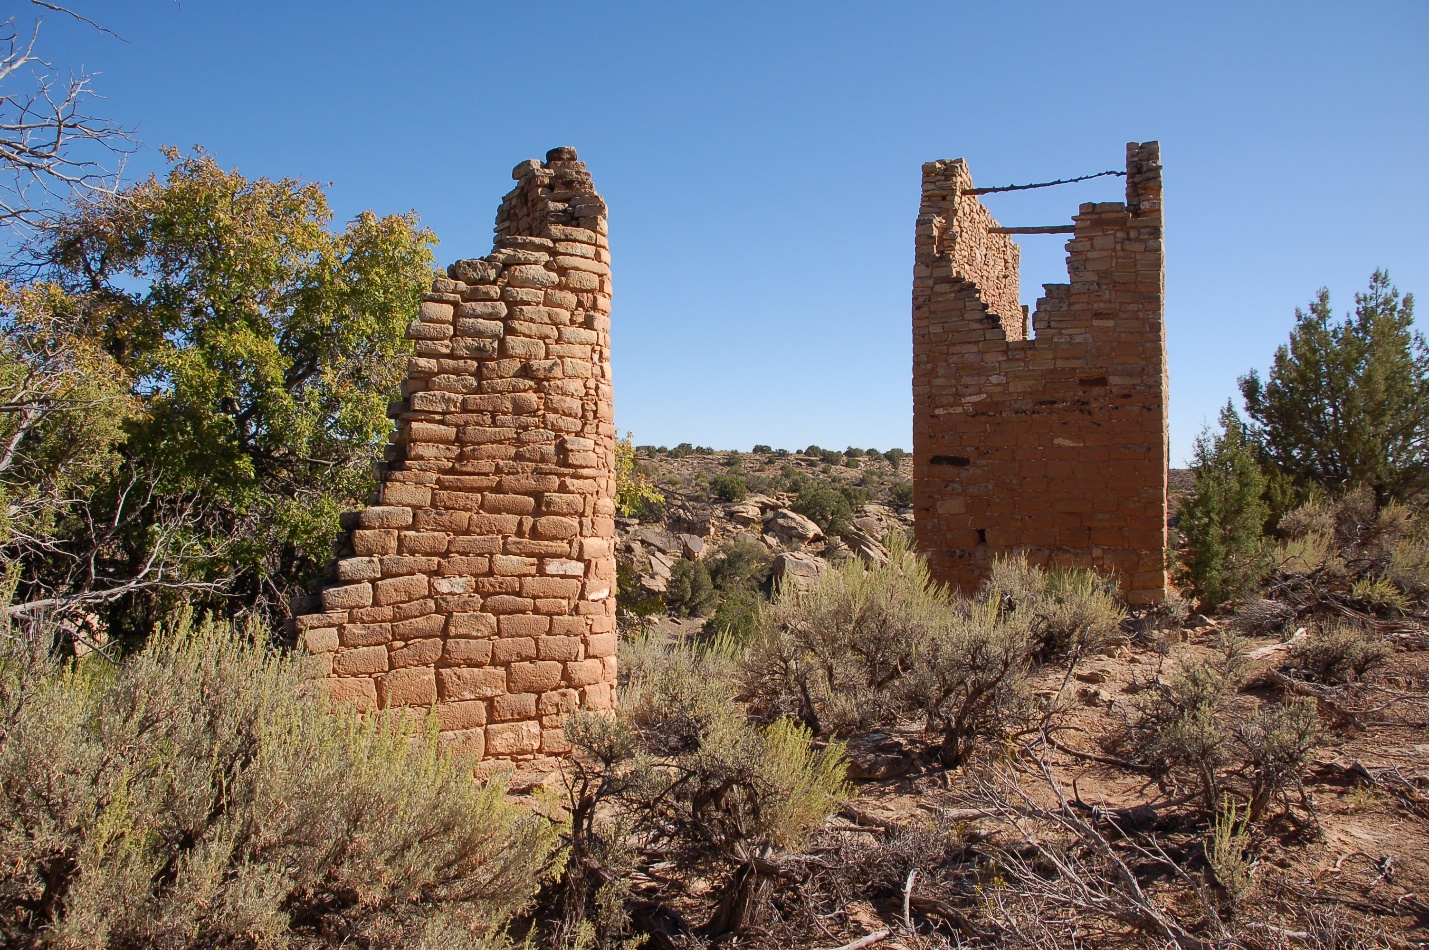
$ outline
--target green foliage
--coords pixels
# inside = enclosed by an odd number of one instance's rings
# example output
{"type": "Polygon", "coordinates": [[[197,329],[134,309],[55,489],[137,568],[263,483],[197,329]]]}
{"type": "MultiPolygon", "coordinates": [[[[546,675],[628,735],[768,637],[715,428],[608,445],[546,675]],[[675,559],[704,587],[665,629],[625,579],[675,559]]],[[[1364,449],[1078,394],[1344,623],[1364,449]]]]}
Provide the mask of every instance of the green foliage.
{"type": "Polygon", "coordinates": [[[708,567],[701,561],[681,559],[672,568],[664,600],[666,607],[677,616],[705,616],[714,608],[718,598],[708,567]]]}
{"type": "Polygon", "coordinates": [[[892,504],[899,507],[907,507],[912,506],[914,494],[912,480],[900,480],[893,483],[889,489],[889,497],[892,504]]]}
{"type": "Polygon", "coordinates": [[[758,444],[753,447],[752,452],[754,454],[765,455],[767,456],[773,454],[774,450],[771,446],[763,444],[758,444]]]}
{"type": "Polygon", "coordinates": [[[932,581],[925,564],[900,535],[889,538],[890,563],[867,567],[854,559],[834,565],[812,589],[785,588],[773,608],[775,624],[753,642],[742,665],[744,688],[756,711],[765,717],[794,716],[818,733],[845,736],[894,727],[906,719],[922,719],[944,764],[960,764],[976,742],[994,736],[1014,717],[1031,653],[1030,632],[1021,613],[1005,617],[995,601],[963,601],[932,581]]]}
{"type": "Polygon", "coordinates": [[[1322,289],[1306,311],[1298,310],[1289,342],[1278,349],[1265,382],[1253,371],[1239,381],[1253,427],[1252,435],[1271,463],[1300,485],[1318,484],[1335,493],[1362,486],[1371,489],[1379,502],[1416,497],[1429,486],[1429,344],[1413,327],[1413,295],[1399,295],[1384,271],[1375,271],[1367,291],[1356,295],[1354,312],[1341,322],[1334,321],[1328,290],[1322,289]]]}
{"type": "Polygon", "coordinates": [[[1296,667],[1321,682],[1333,685],[1358,682],[1371,672],[1385,665],[1393,654],[1391,648],[1382,638],[1358,626],[1337,623],[1322,627],[1317,624],[1309,630],[1304,641],[1293,644],[1291,648],[1291,659],[1296,667]]]}
{"type": "Polygon", "coordinates": [[[742,471],[731,470],[719,473],[710,478],[710,489],[714,496],[723,502],[737,502],[743,500],[748,494],[749,490],[745,475],[742,471]]]}
{"type": "Polygon", "coordinates": [[[1105,647],[1113,640],[1125,615],[1115,580],[1086,569],[1060,569],[1048,571],[1029,563],[1024,555],[995,562],[980,592],[981,598],[996,603],[1003,611],[1019,616],[1018,622],[1031,630],[1034,651],[1039,660],[1066,660],[1071,662],[1105,647]]]}
{"type": "Polygon", "coordinates": [[[616,479],[616,509],[618,514],[627,517],[644,517],[663,507],[664,497],[655,487],[647,473],[643,472],[638,465],[632,434],[628,432],[625,438],[617,440],[615,457],[616,479]]]}
{"type": "Polygon", "coordinates": [[[708,568],[714,587],[724,595],[739,591],[756,591],[765,584],[769,577],[772,563],[771,556],[763,544],[749,534],[741,533],[733,536],[724,542],[715,554],[708,559],[708,568]]]}
{"type": "Polygon", "coordinates": [[[1139,701],[1131,727],[1131,743],[1152,772],[1164,779],[1188,778],[1198,787],[1205,816],[1215,817],[1220,801],[1240,783],[1244,786],[1250,822],[1260,820],[1270,802],[1299,780],[1299,775],[1321,735],[1313,701],[1307,704],[1293,697],[1278,705],[1257,703],[1247,715],[1233,702],[1245,678],[1247,664],[1243,641],[1227,635],[1214,655],[1203,657],[1187,649],[1174,656],[1172,669],[1162,674],[1139,701]]]}
{"type": "Polygon", "coordinates": [[[1191,591],[1206,604],[1215,605],[1252,592],[1269,570],[1263,528],[1270,512],[1262,498],[1267,483],[1238,418],[1229,405],[1220,413],[1221,433],[1203,432],[1196,442],[1192,463],[1193,487],[1180,509],[1178,530],[1188,549],[1182,563],[1182,579],[1191,591]]]}
{"type": "Polygon", "coordinates": [[[108,562],[88,545],[95,557],[86,559],[84,547],[66,540],[93,535],[90,516],[108,514],[107,498],[126,465],[122,450],[126,426],[139,415],[140,404],[131,394],[131,381],[117,362],[84,331],[76,301],[52,283],[12,289],[0,284],[0,461],[0,554],[21,572],[15,577],[21,601],[29,601],[72,585],[78,563],[104,570],[108,562]]]}
{"type": "Polygon", "coordinates": [[[388,947],[462,935],[464,946],[497,945],[504,923],[531,900],[550,847],[549,823],[505,801],[499,782],[482,788],[471,779],[471,765],[442,751],[432,722],[414,734],[410,718],[336,710],[302,676],[298,661],[270,653],[255,635],[210,622],[193,627],[183,618],[116,669],[97,659],[65,667],[39,657],[30,641],[7,635],[0,673],[6,728],[0,735],[0,929],[5,945],[96,947],[329,946],[388,947]]]}
{"type": "Polygon", "coordinates": [[[619,721],[599,725],[577,716],[567,730],[578,750],[574,760],[577,814],[588,817],[586,839],[597,844],[573,846],[571,853],[592,856],[582,865],[568,865],[567,877],[592,868],[619,893],[635,869],[648,874],[650,864],[672,860],[713,883],[707,894],[711,917],[703,930],[707,938],[747,932],[768,917],[785,858],[800,849],[849,795],[843,749],[837,742],[818,748],[807,731],[786,719],[764,727],[747,721],[731,695],[728,658],[720,652],[648,637],[630,643],[623,656],[626,678],[619,721]],[[601,859],[613,849],[598,845],[616,832],[625,834],[635,849],[617,860],[601,859]]]}
{"type": "Polygon", "coordinates": [[[210,557],[189,567],[204,579],[227,581],[241,603],[272,602],[326,561],[341,509],[358,505],[374,487],[372,467],[388,434],[387,402],[396,394],[410,348],[404,338],[430,271],[432,235],[412,215],[383,217],[365,211],[338,232],[321,188],[293,180],[248,179],[200,153],[182,159],[170,151],[173,165],[164,181],[152,178],[115,194],[98,194],[44,231],[34,252],[73,303],[75,332],[112,360],[140,411],[126,420],[121,456],[148,469],[153,511],[122,542],[126,559],[142,562],[151,555],[157,510],[168,504],[203,513],[187,525],[213,550],[210,557]]]}
{"type": "Polygon", "coordinates": [[[718,605],[703,629],[718,637],[722,637],[742,647],[751,643],[766,630],[769,620],[769,612],[763,597],[756,592],[746,589],[737,589],[719,598],[718,605]]]}
{"type": "Polygon", "coordinates": [[[836,536],[847,534],[852,528],[853,508],[867,502],[868,492],[859,486],[845,485],[828,480],[811,478],[799,472],[790,481],[790,489],[798,493],[790,509],[815,522],[827,535],[836,536]]]}

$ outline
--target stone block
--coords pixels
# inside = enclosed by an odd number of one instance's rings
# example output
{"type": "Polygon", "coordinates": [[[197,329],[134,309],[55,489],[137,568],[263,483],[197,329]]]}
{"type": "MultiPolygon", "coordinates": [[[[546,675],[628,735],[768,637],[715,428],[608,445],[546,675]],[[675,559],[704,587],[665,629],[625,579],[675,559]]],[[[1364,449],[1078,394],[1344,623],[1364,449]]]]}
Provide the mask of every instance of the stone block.
{"type": "Polygon", "coordinates": [[[445,641],[442,659],[445,664],[451,666],[485,666],[491,662],[493,641],[486,639],[449,639],[445,641]]]}
{"type": "Polygon", "coordinates": [[[437,696],[435,673],[431,668],[410,668],[395,670],[377,678],[379,705],[385,708],[408,706],[429,706],[436,702],[437,696]]]}
{"type": "Polygon", "coordinates": [[[428,578],[424,574],[386,579],[372,585],[376,603],[380,605],[398,604],[424,597],[428,594],[429,588],[428,578]]]}
{"type": "Polygon", "coordinates": [[[447,619],[447,633],[448,637],[467,638],[481,638],[497,636],[497,618],[491,614],[475,612],[454,613],[447,619]]]}
{"type": "Polygon", "coordinates": [[[436,675],[439,693],[443,702],[493,698],[506,693],[506,669],[499,667],[477,667],[473,668],[448,668],[438,670],[436,675]]]}
{"type": "Polygon", "coordinates": [[[369,583],[358,583],[326,588],[322,593],[322,602],[325,610],[334,611],[370,606],[373,602],[373,586],[369,583]]]}
{"type": "Polygon", "coordinates": [[[354,704],[358,709],[365,710],[376,708],[378,700],[375,681],[369,677],[329,677],[326,682],[329,697],[333,702],[354,704]]]}
{"type": "Polygon", "coordinates": [[[539,749],[541,738],[541,728],[538,722],[531,721],[496,724],[486,727],[486,737],[485,754],[489,756],[508,756],[533,753],[539,749]]]}
{"type": "Polygon", "coordinates": [[[343,650],[334,655],[333,668],[334,673],[339,676],[352,676],[385,672],[389,669],[387,648],[381,645],[343,650]]]}

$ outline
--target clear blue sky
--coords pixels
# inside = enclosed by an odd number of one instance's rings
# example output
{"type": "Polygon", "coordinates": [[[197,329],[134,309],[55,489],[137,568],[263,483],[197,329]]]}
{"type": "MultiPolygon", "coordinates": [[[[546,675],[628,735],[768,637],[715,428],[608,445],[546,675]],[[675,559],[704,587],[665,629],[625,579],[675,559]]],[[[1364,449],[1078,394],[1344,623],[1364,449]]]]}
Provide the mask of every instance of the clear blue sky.
{"type": "MultiPolygon", "coordinates": [[[[1235,376],[1266,363],[1291,326],[1294,308],[1328,285],[1342,311],[1379,265],[1404,289],[1429,294],[1429,71],[1429,3],[1417,0],[1356,3],[828,2],[619,3],[254,0],[74,0],[73,7],[123,34],[123,44],[48,13],[41,42],[55,64],[96,70],[107,113],[134,127],[146,148],[129,162],[130,177],[163,170],[157,146],[203,144],[226,168],[325,182],[337,213],[417,211],[440,238],[440,263],[488,252],[494,212],[515,164],[557,145],[575,145],[611,206],[617,423],[643,443],[887,448],[910,445],[910,279],[921,162],[963,156],[983,185],[1061,178],[1120,166],[1126,141],[1160,139],[1166,171],[1167,283],[1173,461],[1183,461],[1199,428],[1235,390],[1235,376]]],[[[1081,201],[1119,199],[1120,179],[987,199],[1004,224],[1065,222],[1081,201]]],[[[1066,279],[1061,237],[1024,238],[1023,301],[1033,303],[1041,283],[1066,279]]],[[[28,20],[34,8],[13,0],[4,4],[28,20]]]]}

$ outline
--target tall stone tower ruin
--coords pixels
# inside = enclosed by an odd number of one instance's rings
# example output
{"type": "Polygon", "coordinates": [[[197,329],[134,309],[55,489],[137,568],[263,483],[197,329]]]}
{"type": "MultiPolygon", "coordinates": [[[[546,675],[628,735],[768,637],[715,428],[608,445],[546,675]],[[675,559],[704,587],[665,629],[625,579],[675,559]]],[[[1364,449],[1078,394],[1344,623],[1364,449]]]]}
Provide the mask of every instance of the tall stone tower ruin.
{"type": "Polygon", "coordinates": [[[1067,246],[1070,283],[1047,285],[1032,314],[1019,304],[1019,246],[974,194],[971,174],[961,158],[923,165],[922,198],[916,229],[913,304],[914,484],[916,539],[937,578],[966,590],[977,586],[995,557],[1023,553],[1040,564],[1092,567],[1118,576],[1130,604],[1158,603],[1165,597],[1166,500],[1168,449],[1160,144],[1153,142],[1127,145],[1126,202],[1081,204],[1067,246]]]}
{"type": "Polygon", "coordinates": [[[444,738],[480,758],[518,760],[568,751],[560,720],[574,708],[610,709],[616,680],[613,409],[609,351],[611,286],[605,205],[573,148],[560,148],[515,167],[516,187],[502,200],[493,251],[483,258],[457,261],[421,300],[420,319],[407,331],[416,351],[392,415],[396,423],[376,503],[348,519],[329,586],[295,620],[297,633],[327,673],[332,696],[368,707],[435,707],[444,738]]]}

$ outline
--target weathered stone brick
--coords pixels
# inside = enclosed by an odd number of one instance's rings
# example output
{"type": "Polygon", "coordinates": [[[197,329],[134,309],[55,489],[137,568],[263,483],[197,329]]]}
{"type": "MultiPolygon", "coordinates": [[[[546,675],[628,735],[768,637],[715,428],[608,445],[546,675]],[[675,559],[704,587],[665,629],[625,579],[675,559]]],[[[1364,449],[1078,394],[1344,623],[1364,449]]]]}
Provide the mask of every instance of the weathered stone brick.
{"type": "Polygon", "coordinates": [[[492,698],[506,693],[506,670],[500,667],[443,668],[437,671],[438,690],[443,701],[454,701],[492,698]]]}
{"type": "Polygon", "coordinates": [[[373,586],[369,583],[358,583],[342,586],[326,588],[322,593],[322,602],[325,609],[330,611],[369,606],[373,601],[373,586]]]}
{"type": "Polygon", "coordinates": [[[388,649],[384,646],[370,646],[339,651],[334,655],[333,668],[335,674],[339,676],[350,676],[385,672],[388,668],[388,649]]]}
{"type": "Polygon", "coordinates": [[[365,710],[377,708],[377,693],[375,681],[369,677],[335,677],[327,679],[328,696],[334,702],[354,704],[358,709],[365,710]]]}
{"type": "Polygon", "coordinates": [[[437,700],[435,672],[429,668],[408,668],[395,670],[377,678],[379,705],[387,708],[403,706],[429,706],[437,700]]]}
{"type": "Polygon", "coordinates": [[[428,578],[423,575],[416,575],[385,579],[373,585],[376,604],[383,605],[402,603],[427,596],[429,588],[428,578]]]}
{"type": "Polygon", "coordinates": [[[537,661],[512,663],[508,669],[508,686],[513,691],[540,693],[554,689],[561,685],[564,670],[571,665],[553,661],[537,661]]]}

